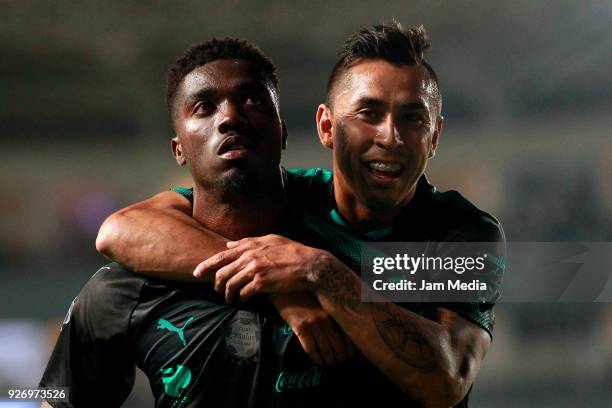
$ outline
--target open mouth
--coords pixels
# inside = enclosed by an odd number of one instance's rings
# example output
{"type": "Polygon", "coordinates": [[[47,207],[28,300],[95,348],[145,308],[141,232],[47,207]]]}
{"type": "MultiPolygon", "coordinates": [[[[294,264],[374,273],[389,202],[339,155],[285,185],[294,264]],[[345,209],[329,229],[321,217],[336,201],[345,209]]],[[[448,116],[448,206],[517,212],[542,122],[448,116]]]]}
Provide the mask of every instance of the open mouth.
{"type": "Polygon", "coordinates": [[[398,178],[404,170],[404,166],[400,163],[396,162],[371,161],[365,164],[365,166],[374,177],[386,181],[390,181],[398,178]]]}
{"type": "Polygon", "coordinates": [[[217,153],[220,156],[229,158],[246,154],[255,149],[255,145],[252,140],[246,137],[236,136],[230,136],[223,141],[219,147],[217,153]]]}

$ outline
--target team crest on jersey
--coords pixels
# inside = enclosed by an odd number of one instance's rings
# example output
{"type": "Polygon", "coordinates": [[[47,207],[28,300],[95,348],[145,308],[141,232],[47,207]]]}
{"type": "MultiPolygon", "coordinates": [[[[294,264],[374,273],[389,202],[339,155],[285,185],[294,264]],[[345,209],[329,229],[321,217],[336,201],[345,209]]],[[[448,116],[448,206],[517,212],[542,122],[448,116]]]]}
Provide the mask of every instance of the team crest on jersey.
{"type": "Polygon", "coordinates": [[[243,360],[248,359],[255,356],[260,347],[261,337],[261,333],[260,328],[257,322],[257,317],[255,313],[250,311],[238,311],[227,328],[225,334],[225,347],[227,352],[234,357],[243,360]]]}

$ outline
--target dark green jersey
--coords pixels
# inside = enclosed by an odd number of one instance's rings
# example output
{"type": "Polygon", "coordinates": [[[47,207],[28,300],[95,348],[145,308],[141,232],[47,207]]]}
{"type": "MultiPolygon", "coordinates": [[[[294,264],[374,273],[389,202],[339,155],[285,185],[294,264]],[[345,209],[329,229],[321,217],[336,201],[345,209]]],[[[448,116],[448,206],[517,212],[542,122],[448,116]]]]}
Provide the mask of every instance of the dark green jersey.
{"type": "MultiPolygon", "coordinates": [[[[356,271],[360,271],[360,260],[361,242],[368,241],[408,242],[497,242],[496,251],[497,259],[503,260],[505,256],[505,239],[502,227],[495,217],[477,208],[456,191],[439,192],[423,175],[418,182],[415,196],[404,209],[393,227],[362,234],[357,233],[351,230],[336,209],[333,193],[333,172],[318,168],[310,169],[290,169],[284,173],[285,185],[291,207],[295,212],[304,212],[304,225],[321,236],[325,242],[325,248],[344,259],[349,261],[349,265],[356,271]],[[325,219],[328,223],[320,223],[325,219]]],[[[441,306],[454,310],[492,335],[495,320],[492,303],[447,303],[441,306]]],[[[489,263],[488,267],[494,270],[489,276],[498,275],[488,282],[491,290],[495,293],[492,298],[496,299],[500,294],[503,265],[489,263]]],[[[428,310],[442,305],[409,303],[402,305],[424,315],[428,310]]],[[[192,201],[192,189],[182,188],[175,190],[192,201]]]]}
{"type": "MultiPolygon", "coordinates": [[[[403,210],[394,225],[388,228],[361,234],[351,230],[336,208],[333,192],[333,172],[318,168],[309,169],[290,169],[284,172],[284,179],[290,207],[294,212],[303,214],[302,222],[304,227],[318,236],[318,246],[331,251],[355,271],[360,271],[361,243],[374,241],[450,243],[455,242],[496,242],[491,259],[503,260],[505,256],[505,239],[502,227],[496,218],[476,207],[456,191],[439,192],[423,175],[418,183],[414,197],[403,210]]],[[[422,316],[434,318],[438,306],[453,310],[483,329],[492,337],[495,319],[493,307],[495,303],[446,302],[448,303],[402,303],[401,306],[422,316]]],[[[481,274],[491,278],[486,282],[493,294],[490,298],[495,299],[499,297],[504,264],[487,263],[487,270],[481,274]]],[[[193,193],[191,188],[174,189],[187,198],[193,201],[193,193]]]]}
{"type": "MultiPolygon", "coordinates": [[[[359,235],[351,230],[336,209],[333,194],[333,172],[318,168],[312,169],[291,169],[286,172],[286,187],[291,208],[305,212],[306,225],[310,220],[311,228],[316,230],[327,239],[329,249],[336,254],[340,252],[341,256],[349,256],[355,262],[350,265],[356,271],[360,271],[360,259],[361,243],[365,241],[450,243],[455,242],[493,242],[498,243],[494,248],[495,259],[503,260],[505,256],[505,237],[500,223],[491,215],[477,208],[456,191],[439,192],[423,175],[418,182],[414,197],[403,210],[392,227],[359,235]],[[328,220],[327,224],[311,222],[317,218],[328,220]]],[[[443,306],[459,313],[488,332],[492,336],[494,321],[493,303],[459,303],[429,304],[410,303],[401,305],[420,314],[427,315],[436,307],[443,306]]],[[[496,300],[499,296],[504,265],[490,263],[486,265],[491,271],[483,271],[483,276],[487,275],[492,278],[487,282],[494,293],[491,297],[496,300]]]]}
{"type": "MultiPolygon", "coordinates": [[[[101,269],[83,289],[72,307],[41,383],[46,386],[70,386],[72,406],[119,406],[132,388],[134,365],[138,366],[147,374],[158,407],[192,407],[209,406],[232,407],[393,406],[418,407],[416,403],[400,391],[362,355],[333,368],[316,366],[307,357],[296,338],[271,306],[264,294],[245,304],[229,305],[208,286],[164,281],[135,275],[115,263],[101,269]]],[[[284,174],[292,215],[287,217],[282,234],[308,245],[328,249],[355,271],[359,270],[361,242],[374,240],[417,241],[440,241],[456,239],[483,241],[504,239],[499,225],[491,216],[476,209],[457,193],[439,193],[423,178],[412,201],[392,228],[361,235],[351,231],[335,209],[332,191],[332,173],[319,169],[289,171],[284,174]]],[[[426,317],[433,317],[436,307],[441,306],[455,310],[489,332],[493,331],[492,304],[425,304],[407,303],[402,306],[426,317]]],[[[191,189],[178,189],[185,197],[192,198],[191,189]]],[[[458,406],[468,406],[466,397],[458,406]]]]}

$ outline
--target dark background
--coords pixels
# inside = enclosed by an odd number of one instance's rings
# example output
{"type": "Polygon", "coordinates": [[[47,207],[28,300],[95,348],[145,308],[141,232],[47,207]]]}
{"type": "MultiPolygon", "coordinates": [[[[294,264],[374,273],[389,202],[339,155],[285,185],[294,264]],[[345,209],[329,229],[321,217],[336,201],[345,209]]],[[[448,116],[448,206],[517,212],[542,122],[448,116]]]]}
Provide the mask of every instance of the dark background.
{"type": "MultiPolygon", "coordinates": [[[[102,1],[98,2],[4,1],[0,3],[0,253],[0,401],[9,387],[36,385],[68,306],[86,279],[105,262],[92,246],[98,226],[111,211],[170,187],[189,183],[189,175],[174,165],[169,148],[170,130],[164,103],[164,71],[189,45],[214,36],[240,36],[257,43],[278,64],[281,82],[281,110],[291,133],[284,161],[287,166],[330,166],[330,154],[317,143],[314,122],[315,107],[323,100],[325,81],[344,38],[362,26],[397,19],[405,25],[425,24],[434,45],[429,59],[441,79],[446,123],[438,153],[428,170],[431,181],[443,190],[453,188],[502,220],[509,241],[611,241],[612,196],[609,179],[612,172],[612,88],[610,81],[612,54],[611,1],[498,1],[345,1],[300,3],[224,1],[184,2],[102,1]]],[[[612,374],[612,309],[610,304],[508,303],[498,305],[498,325],[493,343],[474,387],[472,407],[547,407],[610,406],[612,374]]],[[[127,407],[151,406],[147,383],[141,379],[127,407]]]]}

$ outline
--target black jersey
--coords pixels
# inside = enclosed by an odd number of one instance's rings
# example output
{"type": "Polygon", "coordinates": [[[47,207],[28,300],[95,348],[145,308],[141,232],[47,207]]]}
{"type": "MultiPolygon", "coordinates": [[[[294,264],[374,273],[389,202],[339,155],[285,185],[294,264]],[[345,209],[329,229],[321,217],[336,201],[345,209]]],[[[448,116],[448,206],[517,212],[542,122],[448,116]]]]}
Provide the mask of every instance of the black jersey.
{"type": "MultiPolygon", "coordinates": [[[[40,386],[69,386],[71,404],[55,403],[55,406],[120,406],[131,389],[136,364],[147,374],[158,407],[308,407],[317,406],[352,407],[380,405],[414,407],[419,406],[398,389],[361,354],[333,368],[316,366],[307,357],[291,330],[280,318],[263,294],[244,304],[230,305],[208,285],[169,282],[136,275],[116,264],[111,264],[97,272],[85,286],[71,308],[40,386]]],[[[291,207],[309,211],[285,233],[292,238],[310,245],[328,249],[358,272],[360,243],[364,240],[382,239],[426,241],[453,238],[482,241],[500,238],[501,230],[495,220],[457,196],[441,196],[422,178],[417,193],[398,224],[387,230],[364,235],[357,234],[342,226],[343,221],[334,208],[331,192],[331,173],[315,169],[286,174],[291,207]],[[441,222],[432,218],[442,210],[441,222]],[[410,212],[419,210],[420,214],[411,218],[410,212]],[[301,195],[306,187],[312,194],[301,195]]],[[[451,304],[443,305],[410,303],[403,306],[426,317],[432,317],[436,306],[450,307],[491,333],[493,324],[491,304],[451,304]]],[[[458,406],[468,406],[466,397],[458,406]]]]}
{"type": "Polygon", "coordinates": [[[71,307],[50,362],[41,382],[41,386],[70,386],[70,403],[53,403],[57,407],[117,407],[126,399],[133,385],[135,365],[148,376],[157,407],[307,407],[319,400],[320,390],[327,388],[326,378],[322,378],[321,368],[313,364],[292,339],[292,332],[279,317],[264,295],[256,296],[253,300],[238,306],[227,305],[221,295],[212,290],[212,286],[170,282],[139,276],[114,263],[100,269],[83,288],[71,307]]]}

